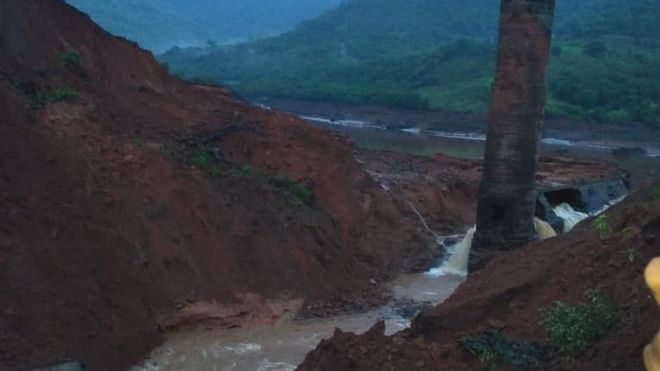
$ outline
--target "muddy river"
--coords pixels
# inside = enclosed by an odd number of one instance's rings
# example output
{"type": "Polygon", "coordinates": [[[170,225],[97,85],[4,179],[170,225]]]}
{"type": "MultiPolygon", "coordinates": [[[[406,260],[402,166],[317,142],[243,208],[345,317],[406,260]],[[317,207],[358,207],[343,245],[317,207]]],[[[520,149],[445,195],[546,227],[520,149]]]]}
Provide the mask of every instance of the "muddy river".
{"type": "Polygon", "coordinates": [[[465,276],[426,273],[402,276],[390,285],[394,298],[391,304],[368,312],[320,319],[296,320],[279,325],[221,330],[179,332],[169,335],[165,344],[153,352],[151,358],[142,365],[134,368],[130,371],[173,371],[187,370],[210,371],[277,371],[294,370],[303,360],[306,354],[317,346],[321,340],[331,337],[336,328],[362,334],[380,320],[385,320],[388,335],[408,328],[411,319],[423,305],[437,304],[448,298],[464,280],[465,276]]]}

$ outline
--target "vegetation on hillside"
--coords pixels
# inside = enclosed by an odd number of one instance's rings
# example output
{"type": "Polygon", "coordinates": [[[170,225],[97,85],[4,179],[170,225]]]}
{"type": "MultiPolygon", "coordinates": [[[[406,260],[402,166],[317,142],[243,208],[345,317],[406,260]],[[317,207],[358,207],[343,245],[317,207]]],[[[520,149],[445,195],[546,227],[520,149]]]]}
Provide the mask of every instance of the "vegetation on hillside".
{"type": "Polygon", "coordinates": [[[575,306],[570,306],[560,301],[556,302],[553,307],[543,310],[544,316],[541,324],[547,331],[552,342],[561,352],[573,354],[584,350],[593,343],[606,335],[617,320],[615,307],[612,301],[598,292],[590,289],[586,294],[588,298],[588,303],[575,306]]]}
{"type": "MultiPolygon", "coordinates": [[[[430,2],[421,0],[351,0],[311,21],[305,22],[294,31],[279,37],[234,46],[199,49],[173,49],[159,58],[185,79],[228,84],[242,94],[349,103],[374,103],[408,108],[474,112],[486,112],[494,64],[495,33],[497,24],[497,1],[471,0],[458,3],[446,0],[430,2]]],[[[652,21],[660,16],[660,3],[647,0],[616,1],[572,0],[558,4],[556,24],[548,86],[548,114],[598,122],[639,123],[660,126],[660,45],[657,41],[660,32],[652,21]]]]}

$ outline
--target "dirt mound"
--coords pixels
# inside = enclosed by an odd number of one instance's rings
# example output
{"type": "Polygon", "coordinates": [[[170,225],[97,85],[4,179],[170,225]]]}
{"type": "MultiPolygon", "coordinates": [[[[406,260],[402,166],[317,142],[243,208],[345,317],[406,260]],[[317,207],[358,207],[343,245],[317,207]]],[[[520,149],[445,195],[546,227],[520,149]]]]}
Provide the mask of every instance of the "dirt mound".
{"type": "Polygon", "coordinates": [[[161,341],[160,328],[212,318],[222,326],[235,326],[247,321],[267,321],[305,305],[327,311],[370,305],[379,299],[379,288],[369,280],[381,282],[409,265],[408,256],[427,256],[428,265],[435,254],[430,237],[419,232],[412,213],[378,187],[353,158],[351,145],[344,139],[308,125],[289,115],[250,107],[231,97],[224,88],[187,85],[169,76],[147,52],[98,28],[84,15],[58,0],[29,1],[9,0],[0,2],[0,109],[3,113],[0,141],[0,369],[22,369],[70,359],[79,360],[94,370],[118,370],[136,362],[161,341]]]}
{"type": "MultiPolygon", "coordinates": [[[[300,370],[475,370],[494,360],[487,352],[480,355],[482,363],[460,344],[477,340],[483,344],[498,339],[500,345],[518,351],[526,347],[539,354],[540,369],[552,370],[643,370],[641,354],[644,346],[653,336],[659,325],[656,306],[643,281],[643,270],[646,263],[658,253],[660,230],[660,184],[647,185],[627,200],[611,209],[596,223],[593,219],[582,224],[569,234],[542,242],[533,243],[521,249],[499,255],[482,270],[470,276],[467,282],[445,303],[416,317],[411,329],[388,338],[378,326],[363,336],[339,332],[308,355],[300,370]],[[542,308],[552,308],[558,300],[570,306],[586,302],[586,290],[597,290],[603,297],[613,300],[615,323],[605,336],[571,357],[564,357],[549,343],[547,333],[539,323],[543,317],[542,308]]],[[[505,362],[502,369],[514,369],[512,365],[505,362]]],[[[528,369],[518,363],[517,369],[528,369]]]]}
{"type": "MultiPolygon", "coordinates": [[[[372,177],[386,190],[412,204],[427,220],[430,227],[440,234],[462,233],[476,222],[477,193],[482,171],[481,161],[462,160],[440,155],[429,157],[422,157],[399,153],[382,151],[360,150],[357,157],[372,177]]],[[[537,174],[537,187],[541,189],[563,187],[575,187],[585,184],[597,183],[603,180],[625,178],[624,174],[610,163],[561,157],[543,157],[540,162],[539,170],[537,174]]]]}

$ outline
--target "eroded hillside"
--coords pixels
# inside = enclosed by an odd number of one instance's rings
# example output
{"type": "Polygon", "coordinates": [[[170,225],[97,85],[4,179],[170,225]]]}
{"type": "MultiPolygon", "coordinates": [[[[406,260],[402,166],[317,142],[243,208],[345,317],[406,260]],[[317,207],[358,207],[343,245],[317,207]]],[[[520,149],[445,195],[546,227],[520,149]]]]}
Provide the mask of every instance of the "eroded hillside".
{"type": "Polygon", "coordinates": [[[660,225],[660,184],[649,184],[599,218],[589,220],[567,235],[531,244],[519,250],[502,254],[494,259],[482,270],[475,273],[444,303],[433,309],[423,311],[413,322],[412,328],[389,337],[382,335],[382,323],[362,336],[337,331],[332,339],[322,342],[316,350],[308,355],[300,370],[463,370],[494,369],[593,370],[643,370],[642,350],[658,328],[657,305],[644,285],[643,272],[645,264],[658,253],[660,225]]]}
{"type": "Polygon", "coordinates": [[[93,370],[117,370],[136,362],[162,340],[159,329],[211,319],[221,326],[233,326],[245,322],[263,322],[318,302],[367,303],[378,300],[377,290],[369,281],[390,275],[406,266],[406,256],[433,255],[428,238],[420,234],[389,195],[385,194],[354,160],[347,140],[310,126],[289,115],[248,107],[221,88],[188,85],[169,76],[149,53],[96,27],[86,16],[58,0],[31,2],[12,0],[0,2],[0,110],[4,113],[0,130],[0,300],[3,304],[0,320],[0,369],[23,369],[68,359],[80,360],[93,370]]]}

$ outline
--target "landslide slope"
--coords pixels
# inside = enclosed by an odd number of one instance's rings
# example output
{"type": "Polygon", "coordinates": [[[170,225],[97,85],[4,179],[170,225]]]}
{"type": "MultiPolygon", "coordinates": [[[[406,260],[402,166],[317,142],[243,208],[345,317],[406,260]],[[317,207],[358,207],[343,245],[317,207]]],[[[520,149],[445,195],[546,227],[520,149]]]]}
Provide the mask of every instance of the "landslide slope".
{"type": "MultiPolygon", "coordinates": [[[[586,221],[569,234],[541,242],[537,242],[495,258],[483,269],[472,275],[445,303],[424,312],[414,319],[411,329],[388,337],[383,335],[381,323],[362,336],[337,331],[332,339],[322,342],[319,347],[308,355],[298,370],[466,370],[493,369],[500,356],[519,362],[530,344],[537,344],[544,354],[539,357],[536,369],[551,370],[643,370],[642,348],[652,339],[660,324],[657,307],[643,281],[644,265],[660,252],[660,182],[653,186],[648,184],[625,201],[609,210],[605,220],[610,229],[596,228],[593,219],[586,221]],[[570,307],[586,302],[586,290],[597,290],[602,297],[612,299],[615,322],[605,335],[580,352],[569,354],[557,353],[540,322],[544,316],[542,309],[552,308],[559,300],[570,307]],[[480,353],[481,362],[461,345],[461,341],[470,336],[484,344],[495,344],[497,351],[480,353]],[[519,343],[494,342],[482,336],[484,331],[497,331],[519,343]]],[[[515,367],[504,361],[501,369],[531,369],[520,362],[515,367]]]]}
{"type": "Polygon", "coordinates": [[[189,85],[169,76],[148,52],[99,28],[86,16],[59,0],[7,0],[0,2],[0,275],[0,369],[9,370],[36,367],[69,359],[80,360],[92,370],[118,370],[135,363],[162,340],[160,329],[213,317],[222,327],[268,319],[286,310],[296,311],[303,301],[313,307],[323,303],[368,302],[377,295],[370,279],[381,281],[406,265],[405,256],[425,254],[432,258],[428,239],[418,234],[406,209],[379,188],[354,160],[350,143],[283,113],[253,108],[237,100],[223,88],[189,85]]]}

